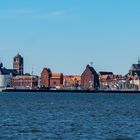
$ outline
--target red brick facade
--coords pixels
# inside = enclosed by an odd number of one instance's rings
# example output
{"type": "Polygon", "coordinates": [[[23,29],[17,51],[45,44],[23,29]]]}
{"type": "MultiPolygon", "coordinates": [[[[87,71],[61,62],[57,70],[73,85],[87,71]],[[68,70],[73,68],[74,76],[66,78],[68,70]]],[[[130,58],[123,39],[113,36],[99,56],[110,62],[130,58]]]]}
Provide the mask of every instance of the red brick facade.
{"type": "Polygon", "coordinates": [[[41,80],[40,78],[41,82],[41,87],[50,87],[50,80],[52,73],[50,69],[46,68],[44,68],[41,74],[41,80]]]}
{"type": "Polygon", "coordinates": [[[114,79],[114,74],[111,72],[99,72],[100,85],[105,85],[110,86],[108,85],[113,85],[114,79]]]}
{"type": "Polygon", "coordinates": [[[50,87],[62,87],[63,85],[63,74],[52,74],[52,77],[50,79],[50,87]]]}
{"type": "Polygon", "coordinates": [[[81,76],[81,88],[85,90],[94,90],[99,88],[99,77],[97,73],[94,69],[94,68],[88,65],[87,66],[85,70],[81,76]]]}
{"type": "Polygon", "coordinates": [[[58,87],[59,85],[59,87],[63,86],[63,74],[59,73],[52,73],[50,69],[44,68],[41,74],[41,79],[40,77],[41,83],[41,87],[50,88],[51,87],[55,88],[53,87],[58,87]]]}
{"type": "Polygon", "coordinates": [[[12,87],[18,88],[19,87],[24,87],[33,88],[37,88],[38,86],[38,76],[32,76],[22,75],[24,76],[20,76],[12,77],[11,82],[12,87]]]}
{"type": "Polygon", "coordinates": [[[80,86],[81,82],[81,76],[77,75],[76,76],[74,75],[65,75],[64,78],[64,87],[66,88],[70,88],[76,86],[76,85],[80,86]]]}

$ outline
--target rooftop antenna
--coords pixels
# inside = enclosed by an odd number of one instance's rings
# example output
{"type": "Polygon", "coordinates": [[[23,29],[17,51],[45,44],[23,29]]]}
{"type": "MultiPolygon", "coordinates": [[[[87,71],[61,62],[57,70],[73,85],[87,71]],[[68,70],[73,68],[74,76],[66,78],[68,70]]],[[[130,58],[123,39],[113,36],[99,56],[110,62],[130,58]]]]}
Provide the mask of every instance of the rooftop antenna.
{"type": "Polygon", "coordinates": [[[34,71],[33,66],[32,64],[32,70],[31,75],[33,76],[34,71]]]}
{"type": "Polygon", "coordinates": [[[90,66],[93,67],[93,62],[90,62],[90,66]]]}
{"type": "Polygon", "coordinates": [[[33,87],[33,66],[32,64],[32,68],[31,77],[31,90],[33,87]]]}

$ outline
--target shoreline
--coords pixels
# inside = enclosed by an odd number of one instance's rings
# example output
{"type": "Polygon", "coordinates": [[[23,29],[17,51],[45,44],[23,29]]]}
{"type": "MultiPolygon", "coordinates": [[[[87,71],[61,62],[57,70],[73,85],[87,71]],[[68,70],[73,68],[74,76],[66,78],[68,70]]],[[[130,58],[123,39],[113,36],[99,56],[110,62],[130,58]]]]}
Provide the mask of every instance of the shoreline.
{"type": "Polygon", "coordinates": [[[123,91],[117,90],[50,90],[38,89],[40,90],[34,89],[4,89],[0,92],[31,92],[29,93],[33,92],[36,93],[34,92],[39,92],[54,93],[140,93],[140,91],[135,91],[121,90],[123,91]]]}

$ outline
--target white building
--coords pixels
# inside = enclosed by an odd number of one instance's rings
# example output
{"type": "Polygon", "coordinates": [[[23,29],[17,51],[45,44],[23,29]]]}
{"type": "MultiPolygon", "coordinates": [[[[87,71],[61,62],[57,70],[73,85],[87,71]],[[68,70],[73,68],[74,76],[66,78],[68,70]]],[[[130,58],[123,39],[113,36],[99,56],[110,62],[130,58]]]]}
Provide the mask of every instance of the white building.
{"type": "Polygon", "coordinates": [[[2,63],[0,63],[0,89],[8,87],[12,86],[11,85],[11,80],[12,76],[16,76],[17,75],[17,71],[12,69],[8,69],[4,68],[2,63]]]}
{"type": "Polygon", "coordinates": [[[11,80],[11,75],[10,74],[8,75],[4,75],[0,74],[0,88],[4,88],[8,86],[10,86],[10,80],[11,82],[10,78],[11,80]]]}

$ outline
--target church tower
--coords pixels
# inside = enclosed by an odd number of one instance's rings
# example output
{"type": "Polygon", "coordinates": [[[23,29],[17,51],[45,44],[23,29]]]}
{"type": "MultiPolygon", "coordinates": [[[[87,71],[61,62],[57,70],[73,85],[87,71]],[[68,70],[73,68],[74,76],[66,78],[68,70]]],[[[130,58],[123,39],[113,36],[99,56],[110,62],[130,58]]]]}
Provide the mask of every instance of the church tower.
{"type": "Polygon", "coordinates": [[[138,59],[138,64],[140,64],[140,56],[138,59]]]}
{"type": "Polygon", "coordinates": [[[24,73],[24,61],[22,56],[18,53],[13,59],[13,69],[17,71],[18,75],[23,75],[24,73]]]}

